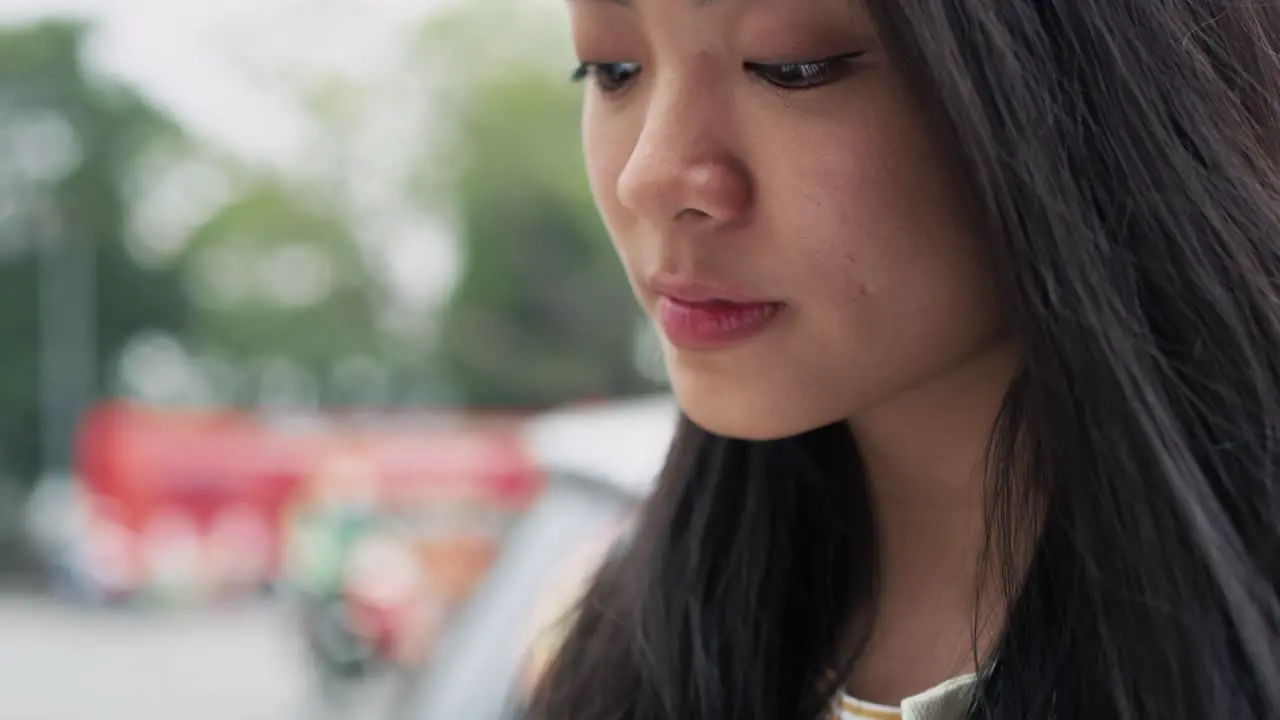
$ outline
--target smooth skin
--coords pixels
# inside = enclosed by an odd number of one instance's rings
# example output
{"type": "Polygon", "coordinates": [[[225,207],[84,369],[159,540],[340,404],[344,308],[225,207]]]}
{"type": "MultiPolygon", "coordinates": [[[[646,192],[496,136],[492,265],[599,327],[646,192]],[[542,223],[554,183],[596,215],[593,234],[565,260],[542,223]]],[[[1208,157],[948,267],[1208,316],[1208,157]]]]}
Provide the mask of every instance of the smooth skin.
{"type": "MultiPolygon", "coordinates": [[[[586,85],[583,136],[590,186],[641,307],[656,317],[664,283],[692,283],[729,288],[747,299],[783,303],[783,309],[764,331],[730,347],[691,351],[664,341],[665,357],[677,401],[694,422],[717,434],[750,439],[780,438],[841,420],[851,424],[867,469],[882,537],[882,594],[873,639],[849,686],[862,699],[890,704],[972,668],[977,558],[981,550],[983,451],[1017,360],[984,255],[980,227],[935,135],[881,45],[866,11],[851,0],[569,0],[574,44],[586,85]]],[[[979,645],[988,641],[993,628],[979,632],[979,645]]]]}

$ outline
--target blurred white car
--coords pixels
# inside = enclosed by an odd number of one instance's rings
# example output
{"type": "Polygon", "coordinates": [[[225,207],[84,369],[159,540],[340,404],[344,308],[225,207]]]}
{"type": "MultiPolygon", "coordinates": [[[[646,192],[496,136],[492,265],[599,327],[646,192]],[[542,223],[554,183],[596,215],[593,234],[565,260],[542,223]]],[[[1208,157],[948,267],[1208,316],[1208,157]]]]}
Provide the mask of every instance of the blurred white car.
{"type": "Polygon", "coordinates": [[[550,629],[558,608],[568,607],[571,594],[581,587],[636,505],[649,492],[661,468],[676,427],[678,410],[672,397],[664,396],[556,411],[531,421],[527,431],[528,446],[547,473],[547,487],[532,509],[510,530],[496,565],[445,632],[429,665],[424,666],[393,713],[394,720],[511,720],[518,717],[531,675],[544,660],[534,637],[550,629]]]}

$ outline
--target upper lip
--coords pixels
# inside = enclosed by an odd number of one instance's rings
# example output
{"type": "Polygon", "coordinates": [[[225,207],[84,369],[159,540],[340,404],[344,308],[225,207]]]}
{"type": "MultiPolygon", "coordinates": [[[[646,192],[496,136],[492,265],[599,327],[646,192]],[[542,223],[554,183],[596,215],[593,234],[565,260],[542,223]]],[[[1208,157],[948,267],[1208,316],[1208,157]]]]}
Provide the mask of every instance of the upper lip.
{"type": "Polygon", "coordinates": [[[685,277],[659,273],[650,278],[649,286],[655,293],[679,301],[689,303],[726,302],[738,304],[756,304],[774,302],[754,295],[748,292],[725,283],[693,277],[685,277]]]}

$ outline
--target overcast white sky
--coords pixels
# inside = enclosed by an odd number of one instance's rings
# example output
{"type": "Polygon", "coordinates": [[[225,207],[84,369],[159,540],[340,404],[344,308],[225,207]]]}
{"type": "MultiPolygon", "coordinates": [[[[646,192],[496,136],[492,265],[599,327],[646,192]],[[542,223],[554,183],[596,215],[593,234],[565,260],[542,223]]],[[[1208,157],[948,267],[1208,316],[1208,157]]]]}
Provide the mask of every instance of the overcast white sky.
{"type": "MultiPolygon", "coordinates": [[[[0,0],[0,24],[50,17],[81,17],[93,21],[86,59],[93,70],[132,85],[181,122],[191,133],[246,159],[278,167],[305,168],[315,147],[309,117],[296,106],[286,87],[254,77],[253,69],[282,66],[311,77],[341,76],[367,80],[374,85],[393,76],[405,33],[420,27],[420,19],[460,3],[486,0],[0,0]]],[[[374,230],[370,239],[386,257],[384,272],[405,302],[420,308],[442,301],[456,278],[458,258],[446,217],[436,221],[412,217],[402,222],[387,212],[387,227],[374,230]]],[[[374,167],[392,168],[408,159],[393,121],[360,144],[361,159],[374,167]]],[[[382,94],[392,100],[370,110],[403,122],[416,123],[399,88],[392,85],[382,94]]],[[[558,6],[562,0],[521,0],[521,6],[558,6]]],[[[376,192],[376,182],[364,182],[372,192],[376,192]]]]}
{"type": "MultiPolygon", "coordinates": [[[[287,91],[254,78],[253,67],[285,66],[303,74],[352,76],[372,79],[395,63],[401,35],[429,12],[450,6],[448,0],[0,0],[0,24],[54,17],[90,18],[93,29],[85,58],[95,71],[132,85],[179,120],[191,133],[253,162],[293,168],[306,163],[310,136],[307,116],[294,105],[287,91]]],[[[439,303],[457,275],[456,249],[443,226],[421,219],[371,238],[387,256],[385,270],[399,295],[414,305],[439,303]]],[[[395,160],[395,138],[384,138],[361,151],[395,160]]]]}
{"type": "Polygon", "coordinates": [[[250,157],[273,158],[294,151],[302,136],[300,124],[304,122],[279,93],[254,84],[236,64],[237,57],[269,54],[271,62],[285,61],[296,66],[313,66],[317,72],[338,68],[353,74],[376,73],[397,49],[399,32],[435,8],[446,6],[442,0],[0,0],[0,24],[51,16],[89,17],[96,22],[88,57],[95,69],[133,84],[199,134],[250,157]]]}

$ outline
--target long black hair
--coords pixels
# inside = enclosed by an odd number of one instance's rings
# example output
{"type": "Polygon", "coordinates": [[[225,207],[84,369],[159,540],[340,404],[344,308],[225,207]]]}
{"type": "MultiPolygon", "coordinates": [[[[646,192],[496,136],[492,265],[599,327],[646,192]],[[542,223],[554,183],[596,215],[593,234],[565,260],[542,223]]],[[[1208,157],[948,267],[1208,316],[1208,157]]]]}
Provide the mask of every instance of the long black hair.
{"type": "MultiPolygon", "coordinates": [[[[971,714],[974,718],[1187,720],[1209,718],[1280,719],[1280,115],[1280,3],[1256,0],[868,0],[882,39],[951,150],[986,225],[990,257],[1024,355],[990,443],[987,559],[1004,570],[1009,613],[995,651],[983,661],[971,714]],[[1028,565],[1013,556],[1032,546],[1028,565]]],[[[602,570],[580,606],[573,630],[534,700],[534,715],[544,720],[808,720],[821,715],[853,660],[877,594],[874,519],[854,439],[842,424],[775,441],[754,442],[714,436],[686,420],[627,550],[602,570]]]]}

